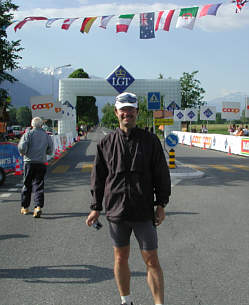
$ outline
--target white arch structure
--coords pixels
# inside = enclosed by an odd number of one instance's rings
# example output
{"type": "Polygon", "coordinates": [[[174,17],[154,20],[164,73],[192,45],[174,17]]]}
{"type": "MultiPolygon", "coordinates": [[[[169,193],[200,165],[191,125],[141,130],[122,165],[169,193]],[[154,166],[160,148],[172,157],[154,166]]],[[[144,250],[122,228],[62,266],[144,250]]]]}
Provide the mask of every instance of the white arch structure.
{"type": "MultiPolygon", "coordinates": [[[[63,104],[67,101],[74,107],[76,106],[76,102],[77,96],[115,96],[119,94],[105,79],[86,79],[68,78],[59,80],[59,99],[63,104]]],[[[179,105],[181,105],[181,100],[180,81],[171,79],[136,79],[125,91],[134,93],[138,96],[147,96],[148,92],[160,92],[161,96],[164,96],[165,106],[169,105],[173,100],[179,105]]],[[[72,132],[74,137],[76,136],[76,115],[75,108],[63,106],[64,113],[62,119],[58,123],[58,134],[64,134],[68,132],[72,132]]],[[[179,129],[179,123],[175,123],[170,129],[179,129]]]]}

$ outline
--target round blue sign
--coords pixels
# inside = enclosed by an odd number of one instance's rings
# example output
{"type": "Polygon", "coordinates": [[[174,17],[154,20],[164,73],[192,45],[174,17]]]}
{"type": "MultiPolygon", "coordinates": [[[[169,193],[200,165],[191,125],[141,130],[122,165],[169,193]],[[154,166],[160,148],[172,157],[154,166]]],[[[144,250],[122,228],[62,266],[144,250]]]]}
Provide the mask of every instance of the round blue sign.
{"type": "Polygon", "coordinates": [[[169,134],[166,138],[165,141],[168,146],[172,147],[176,146],[179,142],[179,139],[177,135],[173,134],[169,134]]]}

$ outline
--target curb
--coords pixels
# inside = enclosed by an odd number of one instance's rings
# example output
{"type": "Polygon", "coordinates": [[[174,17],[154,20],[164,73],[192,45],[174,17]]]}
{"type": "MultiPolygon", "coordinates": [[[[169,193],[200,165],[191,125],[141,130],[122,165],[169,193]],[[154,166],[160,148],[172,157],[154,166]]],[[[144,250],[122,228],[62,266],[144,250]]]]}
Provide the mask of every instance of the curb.
{"type": "MultiPolygon", "coordinates": [[[[171,177],[186,178],[199,178],[204,176],[205,174],[204,172],[196,169],[194,169],[189,166],[182,163],[178,161],[175,163],[177,163],[178,171],[180,167],[181,169],[182,167],[182,172],[178,172],[174,173],[174,172],[170,171],[170,175],[171,177]]],[[[174,169],[172,170],[174,171],[174,169]]]]}

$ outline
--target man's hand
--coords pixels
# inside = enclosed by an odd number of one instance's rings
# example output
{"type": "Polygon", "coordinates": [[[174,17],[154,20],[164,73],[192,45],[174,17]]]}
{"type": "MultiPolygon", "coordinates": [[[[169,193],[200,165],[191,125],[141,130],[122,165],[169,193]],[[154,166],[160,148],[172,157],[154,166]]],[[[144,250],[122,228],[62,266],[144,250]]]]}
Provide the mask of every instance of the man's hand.
{"type": "Polygon", "coordinates": [[[93,226],[92,225],[98,218],[100,214],[100,212],[95,210],[92,210],[89,214],[86,220],[86,224],[89,226],[93,226]]]}
{"type": "Polygon", "coordinates": [[[155,215],[155,225],[158,226],[164,221],[165,217],[165,212],[163,207],[158,205],[156,208],[155,215]]]}

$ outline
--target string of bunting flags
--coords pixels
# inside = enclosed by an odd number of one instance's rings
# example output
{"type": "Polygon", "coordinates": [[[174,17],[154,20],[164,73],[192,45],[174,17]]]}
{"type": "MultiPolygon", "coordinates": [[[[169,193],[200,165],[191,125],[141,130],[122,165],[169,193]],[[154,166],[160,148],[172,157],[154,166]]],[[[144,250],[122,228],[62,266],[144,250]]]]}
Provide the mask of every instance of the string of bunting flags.
{"type": "MultiPolygon", "coordinates": [[[[111,19],[116,15],[109,15],[107,16],[84,17],[68,18],[56,18],[38,17],[34,16],[30,17],[26,17],[22,20],[12,20],[9,24],[2,27],[2,30],[6,30],[11,24],[17,23],[14,27],[14,31],[21,30],[26,23],[32,21],[46,21],[45,28],[50,28],[55,21],[63,20],[61,27],[64,30],[68,30],[75,20],[83,19],[80,30],[81,33],[88,33],[96,19],[100,17],[100,22],[99,27],[106,29],[111,19]]],[[[168,31],[170,30],[171,21],[176,9],[172,9],[168,10],[164,10],[157,12],[139,13],[140,27],[140,39],[148,39],[155,38],[155,31],[161,30],[168,31]]],[[[218,10],[223,3],[218,3],[216,4],[209,4],[205,5],[201,8],[196,6],[195,7],[181,8],[176,23],[176,28],[186,28],[192,30],[196,20],[199,9],[200,9],[199,18],[209,15],[216,16],[218,10]]],[[[133,19],[136,14],[123,14],[118,16],[116,24],[116,33],[123,32],[127,32],[133,19]]],[[[235,3],[235,13],[239,13],[249,0],[230,0],[230,3],[235,3]]]]}

